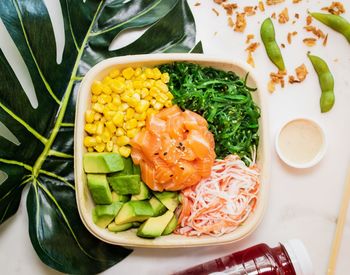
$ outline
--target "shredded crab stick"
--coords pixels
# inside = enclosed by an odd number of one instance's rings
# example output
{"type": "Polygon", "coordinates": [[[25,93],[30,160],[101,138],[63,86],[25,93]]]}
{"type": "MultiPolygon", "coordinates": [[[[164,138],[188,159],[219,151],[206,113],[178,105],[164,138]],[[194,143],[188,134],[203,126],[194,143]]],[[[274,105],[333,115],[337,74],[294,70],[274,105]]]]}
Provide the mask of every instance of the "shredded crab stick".
{"type": "Polygon", "coordinates": [[[214,236],[219,236],[231,232],[244,222],[252,211],[254,211],[260,186],[259,177],[259,171],[256,165],[246,166],[244,162],[236,155],[229,155],[223,160],[216,160],[209,178],[201,180],[197,185],[185,189],[181,191],[182,201],[182,207],[180,211],[178,222],[180,224],[174,233],[191,236],[199,236],[204,234],[214,236]]]}

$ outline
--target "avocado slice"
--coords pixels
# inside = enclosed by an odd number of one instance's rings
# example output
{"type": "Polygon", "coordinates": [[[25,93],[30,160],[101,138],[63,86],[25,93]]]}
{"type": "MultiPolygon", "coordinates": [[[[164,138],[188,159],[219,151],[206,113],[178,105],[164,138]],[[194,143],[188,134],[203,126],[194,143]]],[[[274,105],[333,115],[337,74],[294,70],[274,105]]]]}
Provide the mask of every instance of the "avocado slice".
{"type": "Polygon", "coordinates": [[[121,171],[110,174],[110,176],[127,175],[131,175],[136,173],[133,173],[134,168],[133,165],[132,159],[130,157],[126,158],[123,157],[122,159],[124,164],[124,168],[121,171]]]}
{"type": "Polygon", "coordinates": [[[114,202],[114,203],[107,205],[97,205],[93,210],[93,220],[95,224],[102,228],[106,228],[108,224],[110,224],[118,213],[121,208],[123,204],[124,203],[118,202],[114,202]]]}
{"type": "Polygon", "coordinates": [[[141,193],[140,192],[140,176],[138,175],[112,175],[107,177],[108,181],[110,184],[113,190],[117,192],[118,194],[125,195],[132,194],[132,195],[141,193]]]}
{"type": "Polygon", "coordinates": [[[143,221],[152,216],[153,215],[153,211],[151,206],[149,202],[147,201],[130,201],[126,203],[125,203],[119,212],[115,219],[115,223],[118,225],[131,222],[139,221],[143,221]]]}
{"type": "Polygon", "coordinates": [[[133,228],[138,228],[141,224],[141,222],[133,222],[132,225],[133,228]]]}
{"type": "Polygon", "coordinates": [[[112,202],[112,196],[110,188],[108,184],[107,178],[105,174],[87,174],[87,181],[88,187],[90,191],[94,201],[97,204],[111,204],[112,202]]]}
{"type": "Polygon", "coordinates": [[[166,213],[160,216],[156,217],[152,217],[148,219],[141,225],[137,231],[137,236],[145,238],[153,238],[161,236],[164,230],[175,214],[171,211],[169,209],[166,213]]]}
{"type": "Polygon", "coordinates": [[[119,225],[118,225],[113,222],[114,223],[110,223],[107,228],[108,228],[109,231],[114,232],[119,232],[124,231],[132,227],[133,223],[127,223],[119,225]]]}
{"type": "Polygon", "coordinates": [[[112,201],[115,202],[115,201],[122,202],[126,202],[130,200],[130,196],[128,195],[122,195],[118,194],[114,191],[112,191],[112,201]]]}
{"type": "Polygon", "coordinates": [[[175,215],[173,217],[168,224],[164,230],[162,234],[163,235],[168,235],[172,233],[175,229],[177,227],[178,221],[175,215]]]}
{"type": "Polygon", "coordinates": [[[153,211],[153,215],[154,217],[159,216],[163,214],[167,211],[167,209],[156,197],[152,197],[149,201],[149,202],[151,206],[153,211]]]}
{"type": "Polygon", "coordinates": [[[154,194],[160,202],[166,206],[168,210],[175,211],[179,203],[178,194],[177,192],[163,191],[165,192],[153,192],[154,194]]]}
{"type": "Polygon", "coordinates": [[[134,163],[133,168],[133,174],[140,175],[141,174],[141,170],[139,165],[135,165],[134,163]]]}
{"type": "Polygon", "coordinates": [[[140,184],[140,192],[141,193],[137,194],[131,196],[131,200],[145,200],[149,198],[150,196],[150,191],[146,184],[141,181],[140,184]]]}
{"type": "Polygon", "coordinates": [[[84,154],[83,159],[83,163],[84,171],[87,173],[108,173],[120,171],[124,169],[124,164],[123,159],[119,154],[115,153],[105,153],[89,152],[84,154]]]}

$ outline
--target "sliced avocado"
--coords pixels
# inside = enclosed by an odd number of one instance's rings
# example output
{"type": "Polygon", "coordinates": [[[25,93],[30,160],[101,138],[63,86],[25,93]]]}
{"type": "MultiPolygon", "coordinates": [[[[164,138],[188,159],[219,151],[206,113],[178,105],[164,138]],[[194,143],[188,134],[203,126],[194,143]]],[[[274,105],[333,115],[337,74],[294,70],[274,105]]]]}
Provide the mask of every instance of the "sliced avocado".
{"type": "Polygon", "coordinates": [[[115,153],[105,153],[89,152],[84,154],[83,159],[83,163],[84,171],[87,173],[108,173],[120,171],[124,169],[124,164],[123,159],[119,154],[115,153]]]}
{"type": "Polygon", "coordinates": [[[166,227],[174,216],[174,214],[172,211],[168,210],[166,213],[161,216],[156,217],[152,217],[148,219],[140,226],[137,232],[137,236],[147,238],[153,238],[161,236],[166,227]]]}
{"type": "Polygon", "coordinates": [[[122,159],[124,164],[124,168],[121,171],[110,174],[110,176],[126,175],[130,175],[135,174],[133,171],[134,169],[132,159],[130,157],[126,158],[123,157],[122,159]]]}
{"type": "Polygon", "coordinates": [[[102,228],[104,228],[113,221],[113,220],[118,213],[121,208],[123,204],[124,203],[118,202],[114,202],[114,203],[107,205],[97,205],[93,210],[93,220],[95,224],[102,228]]]}
{"type": "Polygon", "coordinates": [[[131,228],[133,223],[127,223],[119,225],[118,225],[113,222],[114,223],[110,223],[107,228],[108,228],[109,231],[114,232],[119,232],[124,231],[130,228],[131,228]]]}
{"type": "Polygon", "coordinates": [[[153,211],[151,206],[149,202],[147,201],[130,201],[126,203],[122,206],[122,207],[115,219],[115,222],[117,225],[132,222],[139,221],[143,221],[152,216],[153,215],[153,211]]]}
{"type": "Polygon", "coordinates": [[[135,195],[133,195],[131,196],[131,200],[145,200],[149,198],[150,196],[150,191],[146,184],[141,181],[140,184],[140,193],[135,195]]]}
{"type": "Polygon", "coordinates": [[[149,201],[149,202],[151,206],[153,211],[153,215],[154,217],[159,216],[163,214],[167,211],[167,209],[156,197],[152,197],[149,201]]]}
{"type": "Polygon", "coordinates": [[[133,165],[133,174],[140,175],[141,174],[141,170],[139,165],[133,165]]]}
{"type": "Polygon", "coordinates": [[[168,235],[172,233],[175,229],[177,227],[178,221],[175,215],[173,217],[164,230],[162,234],[163,235],[168,235]]]}
{"type": "Polygon", "coordinates": [[[133,222],[132,225],[133,228],[138,228],[141,224],[141,222],[133,222]]]}
{"type": "Polygon", "coordinates": [[[113,175],[107,177],[108,181],[110,184],[113,190],[122,195],[132,194],[139,194],[140,192],[140,176],[138,175],[117,175],[113,176],[113,175]]]}
{"type": "Polygon", "coordinates": [[[108,184],[107,178],[105,174],[87,174],[87,181],[88,187],[92,195],[93,199],[96,204],[111,204],[112,202],[112,196],[110,188],[108,184]]]}
{"type": "Polygon", "coordinates": [[[126,202],[130,200],[130,196],[128,195],[122,195],[118,194],[114,191],[112,191],[112,200],[113,202],[117,201],[122,202],[126,202]]]}
{"type": "Polygon", "coordinates": [[[165,205],[167,208],[168,209],[174,212],[179,203],[178,194],[177,192],[163,191],[165,192],[153,192],[155,196],[159,199],[161,203],[165,205]]]}

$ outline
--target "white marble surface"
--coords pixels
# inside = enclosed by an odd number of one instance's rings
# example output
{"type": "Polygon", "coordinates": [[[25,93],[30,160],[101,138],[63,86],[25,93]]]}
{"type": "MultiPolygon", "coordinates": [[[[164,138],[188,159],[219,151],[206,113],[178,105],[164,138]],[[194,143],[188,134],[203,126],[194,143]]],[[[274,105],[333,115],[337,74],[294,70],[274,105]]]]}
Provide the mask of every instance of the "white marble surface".
{"type": "MultiPolygon", "coordinates": [[[[288,5],[291,18],[296,11],[301,17],[294,26],[290,22],[285,25],[278,25],[277,40],[288,45],[282,51],[289,71],[293,71],[296,66],[305,63],[310,73],[302,84],[288,85],[283,90],[279,89],[272,95],[267,92],[264,94],[269,102],[270,134],[271,145],[274,141],[274,135],[281,124],[289,118],[305,116],[313,118],[320,122],[325,128],[329,146],[324,159],[314,168],[303,170],[290,169],[279,160],[273,149],[272,156],[271,188],[268,207],[262,223],[252,235],[237,243],[223,246],[185,249],[135,249],[131,256],[102,274],[167,274],[171,272],[263,242],[274,245],[278,242],[292,238],[299,238],[305,243],[313,262],[316,275],[325,274],[338,211],[350,155],[350,107],[350,91],[349,87],[350,63],[350,46],[342,36],[317,23],[313,24],[330,34],[327,47],[319,46],[308,48],[301,42],[303,38],[311,36],[302,30],[307,9],[316,10],[332,1],[304,1],[294,6],[291,0],[272,8],[268,8],[264,15],[258,15],[248,18],[248,26],[245,34],[234,33],[227,25],[227,18],[224,11],[208,0],[189,0],[190,5],[194,13],[197,24],[198,39],[202,40],[205,53],[223,55],[229,59],[238,59],[245,61],[246,57],[244,40],[247,33],[254,33],[259,41],[259,22],[274,11],[281,11],[284,6],[288,5]],[[332,111],[325,114],[320,113],[318,104],[320,93],[317,77],[305,55],[308,50],[324,58],[335,76],[335,86],[336,102],[332,111]],[[294,38],[291,46],[286,43],[287,32],[297,30],[299,34],[294,38]],[[220,13],[220,17],[214,14],[211,7],[215,7],[220,13]],[[201,2],[201,6],[193,7],[197,2],[201,2]]],[[[1,274],[58,274],[42,264],[32,248],[28,235],[28,223],[25,206],[26,191],[17,214],[0,227],[0,260],[1,274]]],[[[349,259],[350,251],[350,213],[348,213],[337,268],[336,275],[348,275],[350,268],[349,259]]],[[[252,69],[266,87],[268,75],[274,68],[267,58],[264,49],[260,46],[255,53],[256,68],[252,69]]],[[[240,6],[257,3],[257,1],[237,0],[240,6]]],[[[343,1],[348,12],[344,15],[350,20],[350,2],[343,1]]]]}

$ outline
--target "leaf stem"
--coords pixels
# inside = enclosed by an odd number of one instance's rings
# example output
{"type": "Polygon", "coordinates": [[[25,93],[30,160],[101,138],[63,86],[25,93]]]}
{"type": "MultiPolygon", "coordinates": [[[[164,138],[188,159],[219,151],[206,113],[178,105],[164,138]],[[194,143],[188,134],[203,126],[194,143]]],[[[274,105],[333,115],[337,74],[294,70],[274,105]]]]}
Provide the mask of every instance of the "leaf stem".
{"type": "Polygon", "coordinates": [[[44,162],[50,151],[50,149],[58,133],[66,111],[72,90],[75,81],[74,79],[78,70],[79,64],[86,44],[90,36],[93,27],[102,5],[103,5],[104,1],[101,1],[95,13],[88,30],[86,34],[82,44],[79,50],[71,75],[71,77],[65,92],[64,95],[56,122],[49,138],[42,153],[40,155],[36,161],[33,167],[33,174],[36,179],[44,162]]]}
{"type": "Polygon", "coordinates": [[[54,150],[50,150],[48,153],[48,156],[54,156],[64,158],[74,158],[74,156],[70,154],[68,154],[54,150]]]}
{"type": "Polygon", "coordinates": [[[25,164],[25,163],[13,160],[9,160],[0,158],[0,162],[3,163],[9,164],[11,165],[15,165],[23,167],[28,170],[31,171],[34,169],[29,165],[25,164]]]}

